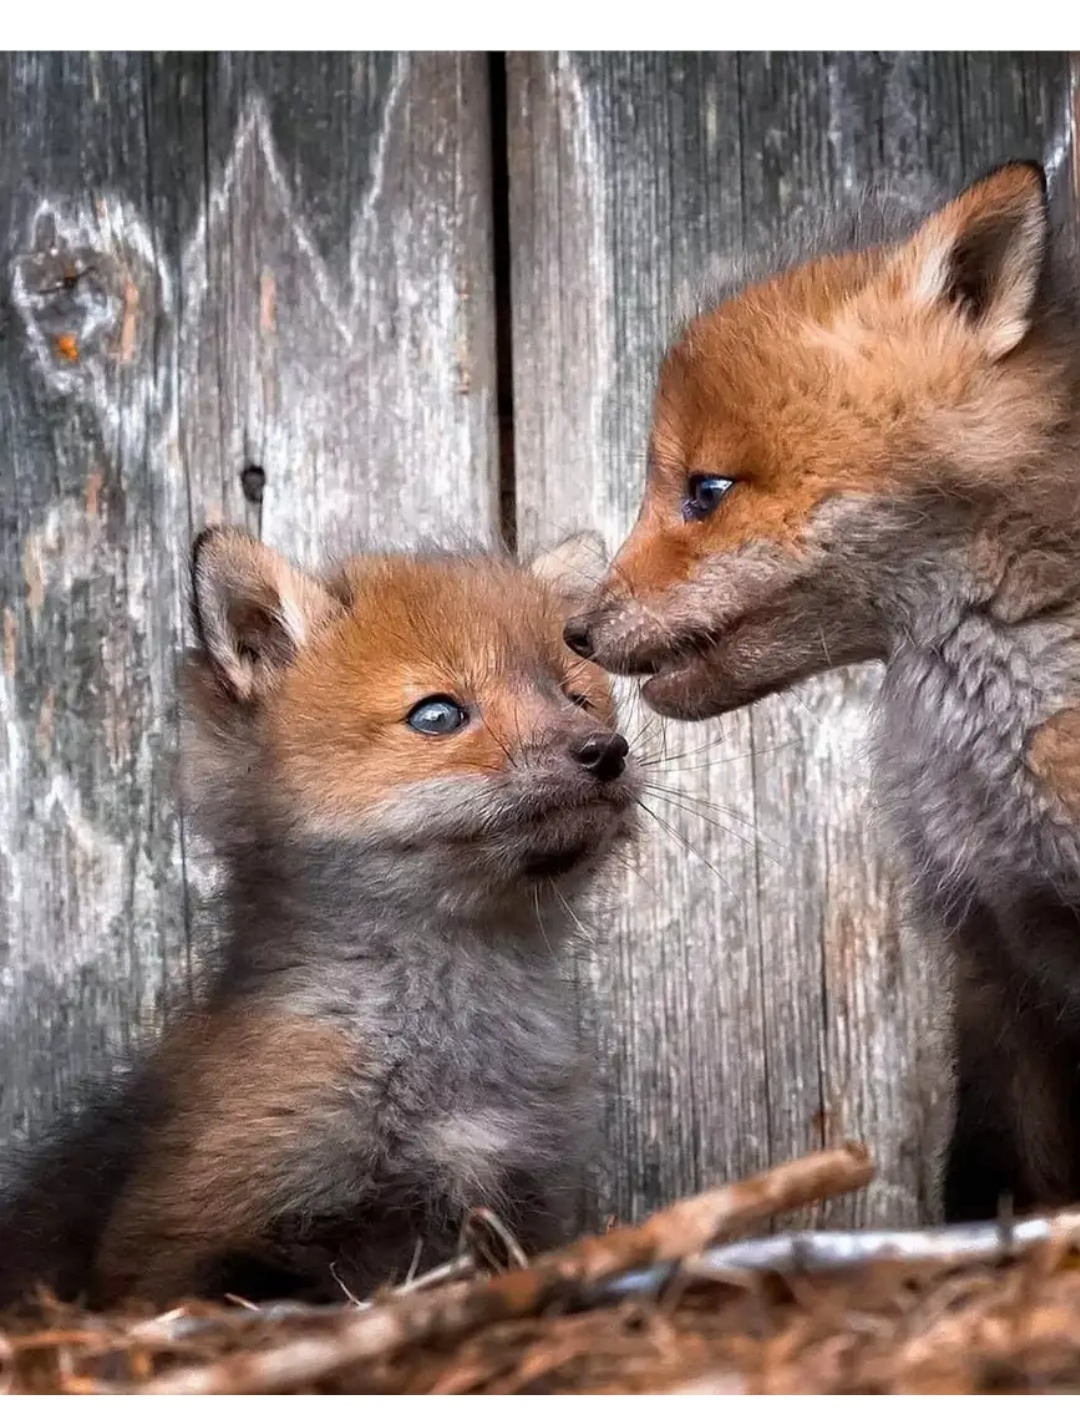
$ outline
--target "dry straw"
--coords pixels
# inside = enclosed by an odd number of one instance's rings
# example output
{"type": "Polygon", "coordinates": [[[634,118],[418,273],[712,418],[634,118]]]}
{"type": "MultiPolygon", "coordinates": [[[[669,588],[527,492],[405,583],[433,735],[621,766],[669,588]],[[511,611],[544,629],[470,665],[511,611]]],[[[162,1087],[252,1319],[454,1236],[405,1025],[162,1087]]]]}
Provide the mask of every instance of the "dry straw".
{"type": "Polygon", "coordinates": [[[215,1394],[222,1393],[819,1392],[1066,1391],[1080,1388],[1080,1275],[1072,1250],[1080,1241],[1080,1214],[1064,1214],[1017,1224],[901,1233],[815,1233],[730,1240],[771,1217],[866,1185],[873,1173],[866,1150],[847,1144],[681,1202],[636,1226],[612,1230],[521,1266],[513,1241],[490,1215],[477,1219],[471,1255],[362,1304],[347,1300],[333,1308],[180,1305],[159,1317],[89,1314],[48,1301],[0,1321],[0,1385],[10,1392],[215,1394]],[[492,1276],[484,1237],[501,1247],[513,1266],[492,1276]]]}

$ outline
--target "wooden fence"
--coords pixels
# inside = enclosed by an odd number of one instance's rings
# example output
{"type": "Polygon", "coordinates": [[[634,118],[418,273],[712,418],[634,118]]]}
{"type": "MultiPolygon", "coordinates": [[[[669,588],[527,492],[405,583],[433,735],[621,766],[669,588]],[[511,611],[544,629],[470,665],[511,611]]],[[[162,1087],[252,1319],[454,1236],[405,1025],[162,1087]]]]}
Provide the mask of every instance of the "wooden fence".
{"type": "MultiPolygon", "coordinates": [[[[1074,211],[1078,72],[1067,54],[2,55],[0,71],[0,1136],[35,1136],[82,1078],[160,1018],[165,991],[185,981],[205,929],[205,873],[173,800],[175,658],[183,634],[186,556],[193,531],[225,516],[300,558],[344,550],[354,537],[504,529],[524,545],[588,523],[616,545],[639,500],[650,393],[658,356],[680,303],[727,251],[777,235],[797,210],[872,177],[926,173],[954,186],[1008,155],[1043,155],[1060,215],[1074,211]]],[[[864,735],[873,672],[838,674],[705,728],[664,727],[661,817],[626,881],[595,967],[596,1031],[607,1090],[609,1157],[600,1180],[603,1210],[629,1216],[683,1192],[849,1134],[867,1140],[880,1162],[880,1180],[863,1198],[829,1206],[827,1222],[912,1222],[927,1209],[929,1139],[943,1056],[931,1032],[936,978],[900,920],[894,882],[868,811],[864,735]]]]}

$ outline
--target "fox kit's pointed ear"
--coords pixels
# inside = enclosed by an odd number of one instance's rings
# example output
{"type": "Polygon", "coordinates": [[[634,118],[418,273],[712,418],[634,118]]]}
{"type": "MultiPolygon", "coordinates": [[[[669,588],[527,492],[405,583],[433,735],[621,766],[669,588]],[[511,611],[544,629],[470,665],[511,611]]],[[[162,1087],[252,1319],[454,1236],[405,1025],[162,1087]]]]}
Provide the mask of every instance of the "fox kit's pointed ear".
{"type": "Polygon", "coordinates": [[[605,543],[601,535],[593,531],[583,531],[570,536],[554,547],[538,554],[531,563],[530,570],[533,575],[553,586],[560,595],[572,600],[585,599],[595,592],[605,575],[608,559],[605,543]]]}
{"type": "Polygon", "coordinates": [[[322,584],[292,566],[286,559],[240,530],[221,526],[206,529],[195,541],[192,553],[192,601],[196,634],[219,680],[238,701],[253,701],[270,689],[276,677],[317,629],[331,619],[340,606],[322,584]]]}
{"type": "Polygon", "coordinates": [[[897,257],[913,298],[924,306],[946,301],[976,334],[990,360],[1000,359],[1016,347],[1030,329],[1036,295],[1047,252],[1049,229],[1046,177],[1037,163],[1013,162],[995,170],[927,220],[897,257]]]}

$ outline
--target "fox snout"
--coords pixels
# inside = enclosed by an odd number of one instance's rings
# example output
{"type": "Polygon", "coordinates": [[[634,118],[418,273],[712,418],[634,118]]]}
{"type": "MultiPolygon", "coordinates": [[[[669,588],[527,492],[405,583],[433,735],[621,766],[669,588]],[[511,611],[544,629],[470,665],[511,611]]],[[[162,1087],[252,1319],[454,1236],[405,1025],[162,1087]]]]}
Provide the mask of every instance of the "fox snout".
{"type": "Polygon", "coordinates": [[[592,659],[592,615],[580,614],[567,620],[563,633],[565,642],[574,653],[585,659],[592,659]]]}
{"type": "Polygon", "coordinates": [[[877,658],[884,648],[873,604],[820,567],[817,578],[776,580],[755,584],[753,566],[734,564],[719,577],[671,589],[657,606],[648,606],[625,593],[620,600],[602,594],[594,606],[579,612],[564,625],[564,638],[574,651],[613,673],[647,678],[640,687],[645,704],[663,716],[693,720],[724,714],[826,669],[877,658]]]}
{"type": "Polygon", "coordinates": [[[523,787],[526,796],[539,807],[543,802],[556,812],[570,805],[603,804],[615,809],[632,804],[637,794],[637,773],[626,738],[612,727],[574,710],[568,724],[564,720],[521,745],[521,754],[513,756],[517,769],[525,772],[526,782],[523,787]]]}
{"type": "Polygon", "coordinates": [[[570,746],[570,756],[601,783],[607,783],[620,777],[624,771],[629,751],[629,744],[621,734],[600,732],[587,735],[570,746]]]}
{"type": "Polygon", "coordinates": [[[663,619],[636,601],[608,599],[578,613],[565,623],[563,636],[568,646],[578,655],[615,674],[642,675],[653,673],[680,651],[690,652],[694,649],[692,641],[664,624],[663,619]]]}

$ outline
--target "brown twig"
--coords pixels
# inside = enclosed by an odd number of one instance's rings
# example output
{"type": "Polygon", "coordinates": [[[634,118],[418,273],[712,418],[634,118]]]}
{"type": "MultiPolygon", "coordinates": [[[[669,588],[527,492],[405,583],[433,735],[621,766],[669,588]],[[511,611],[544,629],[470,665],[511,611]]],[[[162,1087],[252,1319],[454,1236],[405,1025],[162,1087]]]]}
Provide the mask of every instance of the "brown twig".
{"type": "Polygon", "coordinates": [[[146,1394],[225,1394],[278,1392],[304,1385],[339,1368],[384,1357],[403,1347],[423,1341],[447,1341],[487,1323],[531,1316],[555,1305],[570,1306],[591,1290],[625,1270],[687,1258],[752,1222],[866,1185],[874,1174],[869,1155],[863,1146],[848,1144],[838,1149],[820,1152],[679,1203],[634,1227],[617,1229],[538,1259],[531,1268],[475,1283],[450,1284],[433,1295],[418,1294],[381,1305],[346,1319],[332,1336],[297,1338],[283,1345],[166,1373],[138,1390],[146,1394]]]}

